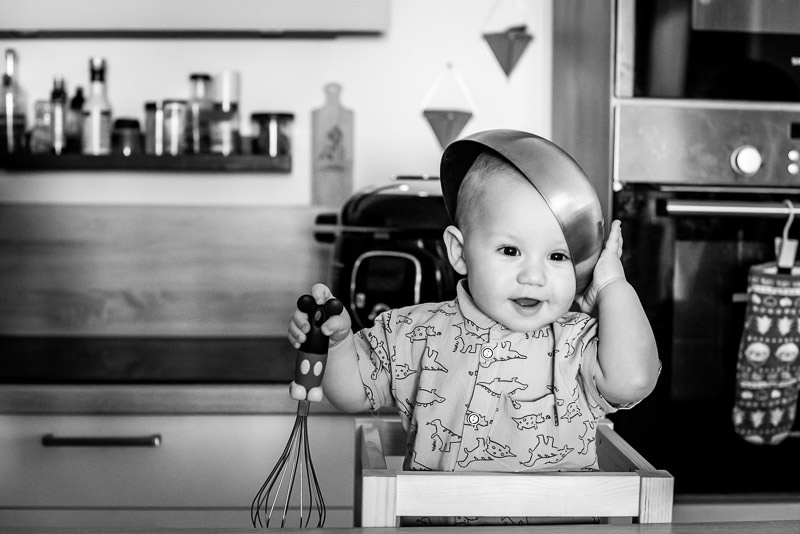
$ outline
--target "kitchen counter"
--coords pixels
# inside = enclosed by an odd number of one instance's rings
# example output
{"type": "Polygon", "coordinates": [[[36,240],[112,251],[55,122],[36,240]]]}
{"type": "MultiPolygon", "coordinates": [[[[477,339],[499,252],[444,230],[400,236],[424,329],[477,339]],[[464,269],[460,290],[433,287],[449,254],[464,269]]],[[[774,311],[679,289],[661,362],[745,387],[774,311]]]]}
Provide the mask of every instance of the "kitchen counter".
{"type": "MultiPolygon", "coordinates": [[[[800,534],[800,520],[795,521],[775,521],[702,523],[630,525],[583,525],[504,527],[429,527],[383,528],[281,529],[285,533],[302,532],[308,534],[332,533],[343,534],[457,534],[469,532],[471,534],[508,534],[511,527],[515,533],[534,533],[550,532],[561,534],[691,534],[751,534],[755,533],[774,534],[800,534]]],[[[11,532],[24,534],[34,532],[48,534],[74,533],[97,534],[136,533],[169,534],[183,532],[214,532],[225,534],[253,533],[254,529],[166,529],[129,529],[125,528],[111,529],[84,529],[52,528],[8,529],[0,528],[0,533],[11,532]]]]}
{"type": "MultiPolygon", "coordinates": [[[[290,398],[288,389],[289,381],[281,384],[207,385],[158,385],[136,384],[130,385],[98,384],[62,385],[40,384],[0,384],[0,413],[11,414],[194,414],[294,414],[297,409],[297,401],[290,398]]],[[[312,413],[339,413],[330,403],[325,401],[311,405],[312,413]]]]}

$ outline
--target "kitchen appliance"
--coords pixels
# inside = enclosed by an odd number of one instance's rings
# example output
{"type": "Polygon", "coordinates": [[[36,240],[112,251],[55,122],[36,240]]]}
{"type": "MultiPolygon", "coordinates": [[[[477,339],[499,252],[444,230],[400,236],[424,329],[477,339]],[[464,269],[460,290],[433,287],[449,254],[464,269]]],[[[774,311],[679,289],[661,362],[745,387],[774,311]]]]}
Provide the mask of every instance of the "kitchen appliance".
{"type": "MultiPolygon", "coordinates": [[[[648,459],[676,476],[676,502],[728,502],[743,495],[765,501],[795,500],[800,491],[800,478],[781,475],[800,471],[800,433],[796,422],[788,438],[775,446],[749,444],[735,432],[733,418],[738,348],[744,326],[749,267],[776,260],[774,238],[781,236],[790,210],[784,202],[800,202],[800,4],[775,0],[684,0],[568,2],[555,6],[554,90],[564,97],[554,101],[554,138],[586,169],[605,204],[607,219],[621,218],[625,245],[623,261],[628,279],[637,290],[655,332],[663,368],[656,390],[636,408],[614,414],[615,429],[648,459]]],[[[797,239],[796,224],[788,236],[797,239]]]]}
{"type": "Polygon", "coordinates": [[[672,0],[653,2],[617,2],[614,120],[611,184],[613,193],[612,216],[622,220],[626,243],[624,262],[629,280],[638,290],[656,334],[664,369],[654,396],[640,408],[619,416],[619,431],[648,457],[674,474],[678,493],[775,493],[800,491],[800,480],[777,476],[756,459],[766,455],[785,472],[800,471],[800,433],[797,424],[784,444],[765,447],[746,442],[734,430],[732,411],[735,398],[737,353],[745,321],[748,269],[753,265],[776,260],[774,238],[781,235],[790,212],[784,201],[800,202],[800,25],[800,5],[776,1],[746,2],[672,0]],[[646,420],[659,422],[674,430],[655,439],[642,426],[646,420]]]}
{"type": "Polygon", "coordinates": [[[367,187],[353,194],[344,204],[339,213],[324,213],[317,217],[317,240],[321,242],[334,242],[334,249],[331,273],[331,290],[341,300],[352,317],[354,331],[372,325],[376,316],[385,310],[429,301],[434,302],[454,298],[457,275],[450,265],[442,238],[443,231],[450,222],[444,207],[438,178],[401,176],[384,185],[367,187]]]}

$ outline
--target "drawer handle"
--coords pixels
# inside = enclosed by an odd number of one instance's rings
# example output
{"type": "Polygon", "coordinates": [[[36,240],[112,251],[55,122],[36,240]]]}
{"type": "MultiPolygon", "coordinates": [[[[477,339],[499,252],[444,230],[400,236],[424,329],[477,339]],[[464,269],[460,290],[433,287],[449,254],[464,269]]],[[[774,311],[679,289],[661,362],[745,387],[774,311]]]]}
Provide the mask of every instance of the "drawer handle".
{"type": "Polygon", "coordinates": [[[141,436],[110,436],[106,437],[84,436],[76,436],[72,437],[62,436],[57,436],[51,433],[43,435],[41,442],[43,446],[48,447],[159,447],[162,441],[161,434],[156,434],[141,436]]]}

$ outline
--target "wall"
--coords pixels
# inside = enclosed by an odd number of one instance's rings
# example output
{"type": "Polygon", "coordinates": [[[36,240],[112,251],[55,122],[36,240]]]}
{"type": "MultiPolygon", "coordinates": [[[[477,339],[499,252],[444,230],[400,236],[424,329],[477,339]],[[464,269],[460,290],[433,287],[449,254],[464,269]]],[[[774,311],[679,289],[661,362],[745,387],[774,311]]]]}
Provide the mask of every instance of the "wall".
{"type": "Polygon", "coordinates": [[[241,104],[244,118],[257,109],[294,112],[295,162],[291,175],[230,175],[219,181],[219,176],[122,173],[104,173],[100,176],[81,173],[25,174],[25,181],[0,173],[0,202],[210,204],[307,205],[310,197],[310,111],[323,103],[323,85],[334,80],[343,85],[343,103],[355,111],[355,187],[379,183],[399,174],[437,174],[441,149],[421,112],[425,96],[449,61],[463,77],[476,108],[463,134],[499,127],[524,129],[550,136],[552,0],[520,0],[526,11],[519,11],[535,37],[510,77],[506,77],[480,33],[493,19],[494,8],[507,9],[509,0],[499,4],[485,0],[394,0],[389,31],[382,37],[341,38],[333,40],[264,40],[46,39],[0,40],[0,49],[15,47],[21,60],[21,79],[31,102],[48,97],[54,76],[65,76],[71,93],[76,85],[88,84],[88,57],[102,55],[108,62],[109,94],[115,116],[143,117],[143,101],[188,96],[188,75],[198,71],[216,73],[228,68],[240,71],[242,79],[241,104]]]}
{"type": "Polygon", "coordinates": [[[333,40],[258,40],[50,39],[0,40],[0,49],[15,47],[21,60],[21,81],[32,101],[48,97],[53,76],[65,76],[71,91],[88,80],[88,57],[99,54],[108,60],[109,96],[116,116],[142,117],[143,101],[187,96],[190,72],[238,69],[242,78],[241,104],[244,117],[257,110],[291,111],[296,115],[294,165],[291,174],[121,172],[0,173],[0,336],[283,336],[296,297],[328,274],[330,247],[313,242],[313,217],[322,208],[310,206],[310,111],[323,103],[323,86],[332,80],[343,84],[343,103],[355,111],[355,188],[382,183],[399,174],[437,174],[441,148],[421,111],[428,91],[450,62],[459,71],[475,104],[474,116],[462,134],[498,127],[523,129],[550,136],[552,0],[523,0],[525,21],[534,37],[511,76],[507,78],[482,36],[495,3],[487,0],[394,0],[389,31],[381,37],[340,38],[333,40]]]}

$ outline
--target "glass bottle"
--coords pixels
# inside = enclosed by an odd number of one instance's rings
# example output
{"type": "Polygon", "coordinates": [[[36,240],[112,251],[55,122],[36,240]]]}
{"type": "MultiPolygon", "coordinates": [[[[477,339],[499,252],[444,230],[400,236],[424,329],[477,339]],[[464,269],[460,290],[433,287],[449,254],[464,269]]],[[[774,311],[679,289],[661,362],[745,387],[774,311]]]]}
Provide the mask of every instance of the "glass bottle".
{"type": "Polygon", "coordinates": [[[25,92],[19,83],[18,62],[16,51],[8,48],[5,52],[5,72],[2,79],[2,99],[0,103],[0,154],[6,154],[21,153],[24,148],[24,142],[26,127],[26,117],[27,97],[25,92]]]}
{"type": "Polygon", "coordinates": [[[53,154],[60,155],[66,150],[66,129],[65,124],[66,120],[67,96],[63,78],[55,78],[53,84],[50,100],[52,107],[52,132],[53,154]]]}
{"type": "Polygon", "coordinates": [[[106,80],[106,63],[104,58],[92,57],[90,61],[90,81],[89,94],[83,112],[82,153],[92,155],[102,155],[109,154],[111,150],[111,106],[107,97],[106,80]]]}
{"type": "Polygon", "coordinates": [[[187,127],[186,131],[188,151],[196,154],[209,152],[210,144],[209,115],[213,107],[212,84],[211,75],[204,73],[192,73],[190,77],[190,97],[188,102],[187,127]]]}
{"type": "Polygon", "coordinates": [[[66,147],[66,151],[72,153],[80,153],[82,146],[82,132],[83,110],[85,99],[82,86],[77,86],[75,93],[70,101],[66,116],[65,127],[66,147]]]}
{"type": "Polygon", "coordinates": [[[34,103],[34,117],[33,124],[30,130],[28,150],[33,154],[46,154],[53,153],[53,103],[49,100],[36,100],[34,103]]]}

